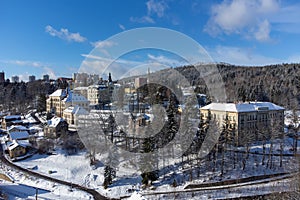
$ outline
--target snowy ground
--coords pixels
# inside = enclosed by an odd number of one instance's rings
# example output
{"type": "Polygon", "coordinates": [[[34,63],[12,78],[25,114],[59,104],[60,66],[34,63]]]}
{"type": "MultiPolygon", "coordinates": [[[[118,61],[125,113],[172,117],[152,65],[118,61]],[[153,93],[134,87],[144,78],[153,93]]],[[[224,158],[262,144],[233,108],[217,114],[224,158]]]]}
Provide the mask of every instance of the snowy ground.
{"type": "MultiPolygon", "coordinates": [[[[130,196],[132,191],[138,190],[141,193],[153,191],[149,189],[141,190],[141,178],[139,173],[129,169],[120,167],[117,172],[117,177],[109,188],[105,190],[102,186],[103,180],[104,166],[99,162],[96,167],[91,167],[84,151],[80,152],[75,155],[67,155],[62,151],[57,151],[55,155],[41,155],[37,154],[25,160],[17,162],[15,163],[25,168],[32,168],[36,166],[35,171],[56,178],[75,183],[97,190],[100,193],[109,197],[119,198],[120,197],[130,196]]],[[[168,166],[163,170],[161,171],[159,180],[154,182],[155,192],[161,192],[183,190],[185,185],[189,183],[217,182],[222,180],[226,180],[251,176],[287,172],[293,172],[298,170],[299,162],[294,157],[288,156],[283,159],[284,166],[279,168],[279,156],[272,157],[274,166],[273,169],[266,168],[266,165],[261,165],[262,155],[250,154],[248,159],[246,161],[246,166],[245,170],[242,170],[242,163],[240,162],[236,164],[236,169],[233,169],[231,161],[225,162],[225,172],[223,178],[220,178],[218,168],[216,172],[212,172],[212,166],[202,163],[202,167],[193,169],[193,181],[190,180],[190,165],[195,165],[195,162],[184,166],[180,165],[181,164],[168,166]],[[179,186],[175,188],[170,185],[175,178],[179,186]],[[197,170],[201,171],[199,177],[197,170]]],[[[257,144],[252,146],[250,152],[262,152],[262,144],[257,144]]],[[[291,154],[294,152],[289,151],[289,147],[290,139],[287,139],[284,151],[285,154],[291,154]]],[[[273,152],[278,153],[279,144],[274,144],[273,152]]],[[[270,143],[266,145],[266,154],[269,151],[270,143]]],[[[229,195],[231,197],[234,193],[238,193],[236,197],[242,194],[235,191],[229,195]]],[[[241,152],[238,156],[242,157],[246,156],[241,152]]],[[[224,195],[228,195],[228,192],[224,192],[224,195]]],[[[239,150],[243,151],[244,149],[240,148],[239,150]]],[[[249,192],[251,193],[251,185],[249,192]]],[[[269,186],[264,186],[262,187],[266,188],[269,186]]],[[[209,197],[213,194],[206,196],[209,197]]],[[[49,189],[49,186],[45,187],[49,189]]],[[[67,194],[71,192],[66,192],[67,194]]]]}
{"type": "Polygon", "coordinates": [[[0,172],[7,175],[13,179],[14,183],[6,181],[0,179],[0,190],[10,198],[8,199],[35,199],[36,193],[36,187],[38,187],[38,199],[64,199],[68,200],[75,199],[81,200],[82,199],[93,199],[91,195],[85,192],[72,188],[59,184],[53,182],[35,178],[11,168],[4,165],[0,163],[0,172]]]}
{"type": "MultiPolygon", "coordinates": [[[[270,169],[265,165],[261,165],[263,152],[262,143],[257,143],[250,146],[250,153],[245,163],[246,167],[242,170],[243,162],[236,163],[235,169],[229,158],[225,163],[225,172],[222,178],[220,178],[220,169],[212,171],[213,165],[201,161],[199,167],[196,161],[183,165],[179,164],[179,160],[173,160],[169,163],[166,163],[164,170],[160,170],[160,179],[154,182],[154,188],[141,189],[141,177],[139,172],[124,166],[126,166],[126,162],[118,169],[116,178],[108,189],[104,189],[102,185],[103,181],[104,167],[100,161],[95,167],[91,167],[85,151],[81,151],[74,155],[67,155],[64,151],[57,149],[54,155],[36,154],[25,160],[14,163],[24,168],[30,168],[34,171],[45,175],[91,188],[106,196],[115,198],[126,197],[132,195],[132,199],[155,199],[159,197],[166,198],[185,198],[187,194],[183,192],[170,195],[160,195],[155,197],[150,195],[142,197],[141,194],[157,192],[182,191],[187,184],[191,183],[218,182],[218,181],[260,175],[299,171],[300,161],[292,156],[284,156],[283,161],[283,167],[279,167],[279,162],[280,156],[272,156],[274,168],[270,169]],[[174,179],[177,181],[177,188],[171,186],[174,179]],[[138,190],[139,194],[131,193],[138,190]],[[192,173],[193,179],[189,178],[192,173]]],[[[11,199],[22,199],[26,198],[31,199],[35,199],[35,191],[34,187],[38,186],[41,189],[38,197],[52,199],[91,199],[91,195],[81,191],[77,190],[70,191],[70,187],[39,179],[34,178],[1,165],[0,172],[9,175],[15,180],[14,184],[4,181],[0,182],[0,190],[6,191],[9,195],[11,199]]],[[[284,191],[289,189],[283,186],[284,180],[277,183],[272,182],[273,186],[281,185],[270,189],[271,185],[265,184],[257,187],[251,186],[244,186],[240,189],[222,190],[218,192],[195,192],[196,198],[189,196],[189,199],[197,199],[196,196],[201,195],[201,198],[215,198],[236,197],[253,193],[258,189],[262,194],[271,191],[284,191]]],[[[293,155],[291,149],[293,142],[292,138],[287,137],[284,143],[283,153],[287,155],[293,155]]],[[[273,146],[273,154],[280,154],[280,140],[275,140],[273,146]]],[[[265,145],[265,153],[269,154],[270,143],[265,145]]],[[[241,158],[245,158],[245,153],[238,153],[237,156],[241,158]]],[[[239,151],[245,152],[247,148],[238,148],[239,151]]],[[[298,154],[300,151],[300,141],[298,141],[298,154]]],[[[220,167],[220,159],[216,164],[220,167]]],[[[266,161],[269,156],[265,156],[266,161]]]]}

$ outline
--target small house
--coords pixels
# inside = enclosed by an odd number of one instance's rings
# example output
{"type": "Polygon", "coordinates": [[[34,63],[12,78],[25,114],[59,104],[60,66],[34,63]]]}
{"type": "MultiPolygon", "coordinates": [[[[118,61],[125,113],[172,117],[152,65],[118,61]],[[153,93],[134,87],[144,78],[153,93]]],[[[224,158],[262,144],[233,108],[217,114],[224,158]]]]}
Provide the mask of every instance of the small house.
{"type": "Polygon", "coordinates": [[[9,153],[9,156],[12,158],[14,158],[25,155],[27,152],[27,148],[26,144],[23,143],[19,141],[14,140],[14,141],[9,144],[7,148],[9,153]]]}
{"type": "Polygon", "coordinates": [[[68,123],[62,118],[58,117],[54,117],[50,120],[48,120],[47,124],[44,128],[44,134],[46,137],[53,138],[57,138],[64,134],[66,134],[68,131],[68,123]]]}

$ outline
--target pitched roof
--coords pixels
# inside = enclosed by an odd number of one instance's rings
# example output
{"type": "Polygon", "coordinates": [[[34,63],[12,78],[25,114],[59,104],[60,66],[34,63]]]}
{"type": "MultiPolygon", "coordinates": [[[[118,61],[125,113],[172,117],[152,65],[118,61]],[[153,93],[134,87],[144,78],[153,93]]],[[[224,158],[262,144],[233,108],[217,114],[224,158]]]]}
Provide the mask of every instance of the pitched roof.
{"type": "Polygon", "coordinates": [[[66,96],[66,91],[63,89],[59,89],[57,90],[50,95],[48,96],[57,97],[62,97],[66,96]]]}
{"type": "Polygon", "coordinates": [[[19,146],[21,146],[25,148],[28,146],[30,146],[29,142],[27,140],[23,141],[17,141],[15,140],[9,144],[7,148],[9,149],[7,150],[12,150],[19,146]]]}
{"type": "Polygon", "coordinates": [[[14,129],[16,129],[20,131],[25,131],[29,130],[25,127],[20,125],[12,125],[14,126],[10,126],[8,129],[8,131],[10,131],[14,129]]]}
{"type": "Polygon", "coordinates": [[[65,109],[64,112],[71,113],[77,115],[88,114],[88,111],[81,107],[77,105],[73,106],[71,106],[65,109]]]}
{"type": "Polygon", "coordinates": [[[54,117],[51,119],[47,121],[49,122],[47,122],[50,127],[56,127],[59,123],[64,121],[64,119],[59,117],[54,117]]]}
{"type": "Polygon", "coordinates": [[[208,110],[206,109],[213,110],[223,111],[232,112],[250,112],[268,110],[284,110],[284,108],[273,103],[267,102],[249,102],[245,103],[212,103],[201,108],[199,109],[204,110],[208,110]]]}
{"type": "Polygon", "coordinates": [[[28,139],[29,137],[29,135],[27,131],[23,131],[19,132],[10,132],[9,135],[12,141],[13,140],[24,139],[28,139]]]}
{"type": "Polygon", "coordinates": [[[85,97],[79,94],[75,93],[74,93],[70,91],[67,96],[63,101],[68,102],[89,102],[85,97]]]}

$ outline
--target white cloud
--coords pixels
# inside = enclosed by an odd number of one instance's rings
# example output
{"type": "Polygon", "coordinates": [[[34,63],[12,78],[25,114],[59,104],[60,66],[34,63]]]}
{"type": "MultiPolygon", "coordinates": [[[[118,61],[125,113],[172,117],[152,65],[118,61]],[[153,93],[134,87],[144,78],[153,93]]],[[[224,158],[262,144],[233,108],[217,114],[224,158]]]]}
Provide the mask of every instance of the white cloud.
{"type": "Polygon", "coordinates": [[[126,30],[125,26],[121,24],[119,24],[119,28],[124,31],[125,30],[126,30]]]}
{"type": "Polygon", "coordinates": [[[255,0],[251,1],[239,0],[234,0],[228,1],[226,0],[221,3],[212,6],[210,18],[205,27],[204,31],[205,31],[214,36],[224,33],[229,35],[230,34],[237,34],[245,36],[247,38],[253,38],[259,41],[270,41],[270,18],[280,10],[280,6],[279,1],[275,0],[255,0]]]}
{"type": "Polygon", "coordinates": [[[141,23],[149,23],[153,24],[156,22],[149,16],[144,16],[142,17],[130,17],[130,21],[132,22],[141,23]]]}
{"type": "Polygon", "coordinates": [[[283,61],[279,59],[270,57],[268,57],[255,53],[253,49],[249,48],[245,48],[226,46],[218,46],[214,48],[209,50],[209,53],[215,62],[223,62],[237,65],[254,66],[258,66],[265,65],[282,63],[283,61]]]}
{"type": "Polygon", "coordinates": [[[257,32],[254,33],[256,40],[264,42],[262,41],[269,41],[271,40],[270,35],[270,23],[266,20],[265,20],[258,25],[258,29],[257,32]]]}
{"type": "Polygon", "coordinates": [[[52,68],[46,66],[44,67],[43,68],[45,72],[45,74],[48,74],[51,79],[56,79],[57,78],[56,74],[52,68]]]}
{"type": "Polygon", "coordinates": [[[165,10],[169,7],[168,6],[165,1],[159,1],[149,0],[146,4],[147,6],[148,16],[155,15],[157,15],[159,17],[163,17],[165,13],[164,14],[165,10]]]}
{"type": "Polygon", "coordinates": [[[103,41],[99,40],[100,41],[92,42],[91,41],[91,45],[94,47],[99,48],[103,48],[115,46],[116,44],[115,42],[106,40],[103,41]]]}
{"type": "Polygon", "coordinates": [[[52,26],[48,25],[45,28],[45,32],[49,33],[51,36],[60,38],[61,39],[69,41],[79,42],[83,42],[87,40],[86,38],[82,36],[78,33],[72,33],[67,29],[61,28],[59,31],[53,28],[52,26]]]}
{"type": "Polygon", "coordinates": [[[37,67],[41,67],[45,64],[40,63],[42,62],[36,61],[20,60],[1,60],[1,62],[5,63],[12,64],[20,66],[26,66],[37,67]]]}
{"type": "Polygon", "coordinates": [[[155,17],[155,16],[161,18],[165,16],[165,12],[168,7],[166,1],[162,0],[160,1],[150,0],[146,2],[147,10],[147,15],[140,17],[130,17],[130,21],[132,22],[141,23],[149,23],[154,24],[155,22],[156,21],[152,18],[155,17]]]}
{"type": "Polygon", "coordinates": [[[169,58],[162,55],[158,56],[155,56],[151,54],[146,55],[148,56],[150,64],[151,63],[156,62],[164,65],[172,67],[181,66],[188,64],[187,62],[179,61],[181,60],[169,58]]]}

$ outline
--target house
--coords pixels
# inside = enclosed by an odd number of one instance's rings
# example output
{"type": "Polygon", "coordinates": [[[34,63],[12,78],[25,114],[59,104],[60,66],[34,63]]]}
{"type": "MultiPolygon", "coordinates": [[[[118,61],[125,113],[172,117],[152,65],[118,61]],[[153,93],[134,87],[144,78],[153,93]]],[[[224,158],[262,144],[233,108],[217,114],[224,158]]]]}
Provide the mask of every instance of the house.
{"type": "Polygon", "coordinates": [[[23,121],[21,119],[21,115],[7,115],[9,116],[5,116],[2,120],[2,123],[1,124],[3,129],[7,129],[7,127],[14,125],[22,125],[23,123],[23,121]]]}
{"type": "Polygon", "coordinates": [[[228,125],[231,130],[235,130],[235,144],[240,145],[251,142],[259,140],[269,139],[276,131],[283,131],[284,125],[284,108],[273,103],[267,102],[247,102],[243,103],[212,103],[199,109],[204,120],[210,119],[214,121],[218,126],[220,131],[224,124],[225,120],[229,123],[228,125]]]}
{"type": "Polygon", "coordinates": [[[13,158],[14,158],[25,155],[27,153],[27,149],[30,145],[28,141],[20,141],[14,140],[14,141],[8,144],[7,149],[10,157],[13,158]]]}
{"type": "Polygon", "coordinates": [[[67,108],[63,111],[63,117],[67,122],[69,126],[69,129],[76,129],[78,125],[78,117],[79,115],[88,114],[88,111],[81,107],[77,105],[73,106],[71,106],[67,108]]]}
{"type": "Polygon", "coordinates": [[[57,138],[64,134],[66,134],[68,130],[68,123],[62,118],[58,117],[54,117],[50,120],[48,120],[47,124],[44,128],[44,134],[46,137],[53,138],[57,138]]]}
{"type": "Polygon", "coordinates": [[[19,132],[28,131],[28,130],[25,126],[19,125],[14,125],[8,128],[8,132],[19,132]]]}

